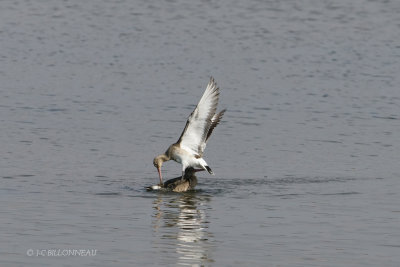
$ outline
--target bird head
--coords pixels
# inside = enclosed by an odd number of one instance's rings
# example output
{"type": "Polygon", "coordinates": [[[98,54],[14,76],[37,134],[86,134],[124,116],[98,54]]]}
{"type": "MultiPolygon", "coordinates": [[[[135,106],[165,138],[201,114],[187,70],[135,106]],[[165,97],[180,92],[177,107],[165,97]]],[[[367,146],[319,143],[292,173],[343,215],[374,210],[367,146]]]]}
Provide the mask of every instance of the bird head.
{"type": "Polygon", "coordinates": [[[167,161],[168,159],[166,155],[165,154],[161,154],[154,158],[153,163],[153,165],[157,168],[159,175],[160,180],[160,184],[162,184],[162,178],[161,169],[163,162],[167,161]]]}
{"type": "Polygon", "coordinates": [[[157,156],[156,156],[153,161],[153,165],[158,169],[161,169],[163,162],[166,161],[165,157],[166,156],[162,154],[157,156]]]}

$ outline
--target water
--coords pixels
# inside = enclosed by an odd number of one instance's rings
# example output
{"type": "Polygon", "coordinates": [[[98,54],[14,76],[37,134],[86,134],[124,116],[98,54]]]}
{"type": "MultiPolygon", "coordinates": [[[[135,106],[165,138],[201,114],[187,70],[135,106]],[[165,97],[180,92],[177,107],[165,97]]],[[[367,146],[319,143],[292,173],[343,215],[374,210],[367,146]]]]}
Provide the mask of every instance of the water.
{"type": "MultiPolygon", "coordinates": [[[[400,63],[400,4],[396,1],[311,1],[164,1],[21,1],[0,2],[0,86],[1,155],[0,262],[2,266],[265,266],[400,266],[399,152],[400,133],[400,63]],[[145,192],[144,187],[157,182],[157,174],[151,159],[177,140],[188,116],[204,90],[211,74],[221,87],[220,108],[228,108],[221,126],[217,126],[204,155],[217,176],[200,173],[196,192],[182,194],[145,192]],[[96,251],[89,256],[70,255],[68,249],[96,251]]],[[[178,176],[181,168],[171,161],[163,166],[166,179],[178,176]]]]}

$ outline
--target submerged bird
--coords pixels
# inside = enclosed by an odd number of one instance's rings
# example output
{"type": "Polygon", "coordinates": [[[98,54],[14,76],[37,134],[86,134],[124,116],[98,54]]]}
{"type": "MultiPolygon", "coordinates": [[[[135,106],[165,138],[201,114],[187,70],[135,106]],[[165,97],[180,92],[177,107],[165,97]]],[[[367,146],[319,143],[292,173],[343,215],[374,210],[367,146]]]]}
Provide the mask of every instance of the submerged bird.
{"type": "Polygon", "coordinates": [[[185,170],[184,179],[180,176],[169,180],[164,183],[165,184],[160,185],[150,186],[146,188],[149,191],[158,190],[162,191],[183,192],[189,191],[194,189],[197,184],[197,178],[195,174],[198,171],[200,171],[190,167],[185,170]]]}
{"type": "Polygon", "coordinates": [[[207,142],[213,130],[219,123],[225,111],[225,109],[218,113],[216,113],[219,97],[219,88],[213,78],[211,77],[204,93],[196,107],[187,120],[186,125],[182,133],[177,142],[171,145],[164,154],[159,155],[153,159],[153,163],[158,171],[160,181],[160,185],[163,185],[161,169],[163,162],[173,160],[181,164],[182,164],[182,180],[184,179],[185,171],[188,167],[197,168],[196,171],[206,170],[213,175],[214,173],[203,158],[203,153],[207,142]]]}

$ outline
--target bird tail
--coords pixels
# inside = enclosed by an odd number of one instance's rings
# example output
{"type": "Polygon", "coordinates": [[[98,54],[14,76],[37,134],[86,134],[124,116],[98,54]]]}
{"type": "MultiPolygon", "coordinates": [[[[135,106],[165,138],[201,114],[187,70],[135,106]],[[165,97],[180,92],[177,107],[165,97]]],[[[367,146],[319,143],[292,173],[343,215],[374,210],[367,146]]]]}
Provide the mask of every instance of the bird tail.
{"type": "Polygon", "coordinates": [[[214,175],[214,174],[210,167],[209,166],[205,166],[206,170],[212,175],[214,175]]]}

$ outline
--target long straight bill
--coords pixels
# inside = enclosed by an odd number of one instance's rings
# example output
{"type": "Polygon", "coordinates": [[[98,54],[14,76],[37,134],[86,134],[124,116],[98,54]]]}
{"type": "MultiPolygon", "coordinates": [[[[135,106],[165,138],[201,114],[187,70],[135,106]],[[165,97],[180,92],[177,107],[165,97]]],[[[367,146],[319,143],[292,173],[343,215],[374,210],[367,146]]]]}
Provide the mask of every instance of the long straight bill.
{"type": "Polygon", "coordinates": [[[162,176],[161,172],[161,168],[157,168],[159,176],[160,181],[160,185],[163,185],[162,176]]]}

